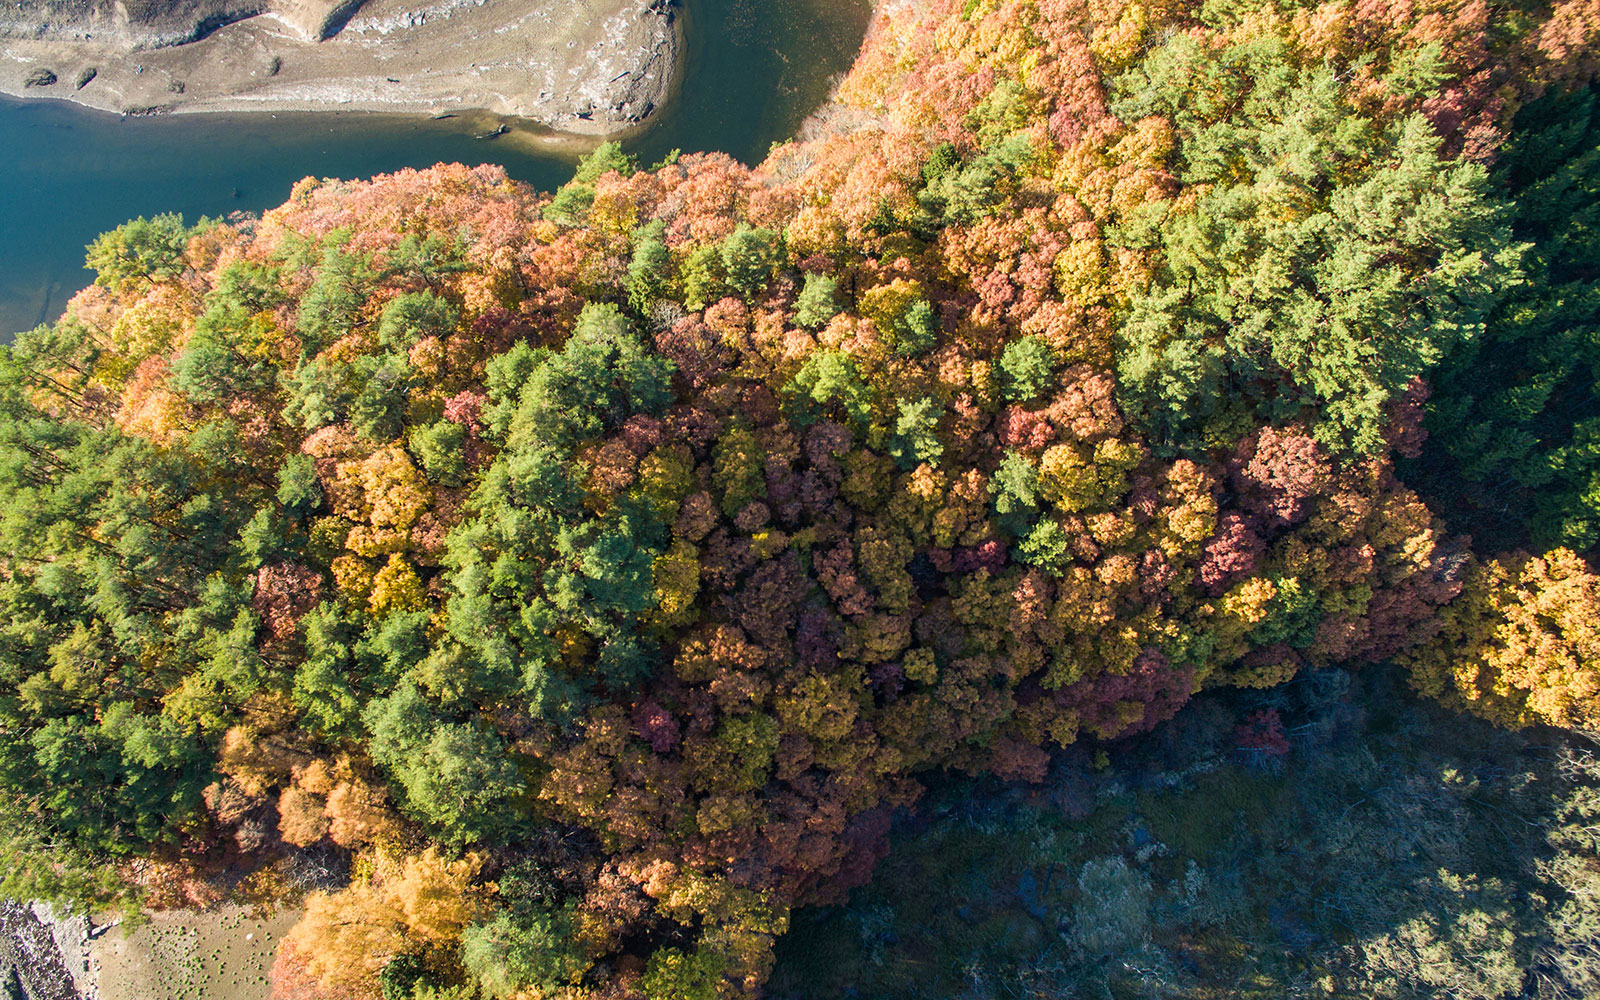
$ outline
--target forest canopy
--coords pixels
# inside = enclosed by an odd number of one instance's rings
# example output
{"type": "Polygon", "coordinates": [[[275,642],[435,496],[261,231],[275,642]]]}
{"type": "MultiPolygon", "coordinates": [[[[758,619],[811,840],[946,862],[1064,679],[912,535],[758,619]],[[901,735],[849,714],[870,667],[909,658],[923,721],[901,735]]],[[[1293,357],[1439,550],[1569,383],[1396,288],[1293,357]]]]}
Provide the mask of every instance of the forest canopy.
{"type": "Polygon", "coordinates": [[[284,998],[703,998],[758,995],[794,907],[842,898],[885,851],[890,819],[938,769],[1033,782],[1058,749],[1150,731],[1207,687],[1273,688],[1309,671],[1397,661],[1422,693],[1507,726],[1600,727],[1600,423],[1595,302],[1600,12],[1590,3],[1122,2],[935,0],[887,7],[823,125],[754,167],[699,153],[647,170],[605,145],[553,196],[510,182],[499,168],[442,166],[363,181],[306,180],[265,216],[189,226],[170,214],[127,223],[88,249],[96,284],[0,355],[0,862],[8,894],[144,906],[310,894],[273,972],[284,998]]]}

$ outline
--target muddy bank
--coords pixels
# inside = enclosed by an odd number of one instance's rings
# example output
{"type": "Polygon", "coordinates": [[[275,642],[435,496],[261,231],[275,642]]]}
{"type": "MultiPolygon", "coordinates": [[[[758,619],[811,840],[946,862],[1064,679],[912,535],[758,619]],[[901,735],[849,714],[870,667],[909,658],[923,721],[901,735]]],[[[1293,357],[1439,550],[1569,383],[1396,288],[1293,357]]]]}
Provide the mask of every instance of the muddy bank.
{"type": "Polygon", "coordinates": [[[279,940],[298,919],[298,910],[281,910],[269,915],[230,905],[203,911],[170,911],[151,915],[149,921],[132,932],[117,927],[95,943],[93,959],[98,1000],[267,1000],[271,993],[269,974],[279,940]]]}
{"type": "Polygon", "coordinates": [[[120,926],[93,927],[81,916],[59,919],[45,906],[0,902],[0,1000],[238,1000],[266,1000],[271,992],[268,975],[278,942],[299,917],[295,909],[262,914],[233,904],[203,911],[180,910],[152,914],[134,931],[120,926]]]}
{"type": "Polygon", "coordinates": [[[194,0],[177,15],[170,4],[142,21],[127,15],[128,4],[101,5],[90,0],[42,0],[12,9],[0,18],[0,92],[28,98],[58,98],[117,113],[356,110],[438,114],[476,110],[531,120],[564,132],[603,136],[636,127],[669,97],[683,49],[677,0],[331,0],[194,0]]]}

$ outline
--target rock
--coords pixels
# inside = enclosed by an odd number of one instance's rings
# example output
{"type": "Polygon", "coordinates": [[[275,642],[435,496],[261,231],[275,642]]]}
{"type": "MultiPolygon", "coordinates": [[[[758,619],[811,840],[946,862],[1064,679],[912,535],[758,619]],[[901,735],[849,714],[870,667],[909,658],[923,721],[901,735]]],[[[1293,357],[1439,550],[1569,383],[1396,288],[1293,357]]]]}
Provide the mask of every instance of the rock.
{"type": "Polygon", "coordinates": [[[274,14],[308,40],[321,41],[333,36],[344,26],[362,5],[363,0],[273,0],[269,5],[274,14]]]}
{"type": "Polygon", "coordinates": [[[58,79],[57,75],[51,70],[44,68],[38,68],[28,74],[24,82],[25,87],[41,87],[54,85],[58,79]]]}
{"type": "Polygon", "coordinates": [[[543,108],[541,116],[559,129],[590,134],[604,134],[645,120],[669,94],[681,54],[681,30],[676,17],[677,0],[653,0],[623,7],[604,23],[604,41],[587,54],[586,79],[563,95],[569,108],[543,108]]]}
{"type": "Polygon", "coordinates": [[[67,969],[59,946],[50,926],[40,919],[31,907],[9,901],[0,902],[0,971],[10,964],[18,988],[23,996],[35,1000],[78,1000],[79,994],[73,978],[67,969]]]}
{"type": "Polygon", "coordinates": [[[360,5],[363,0],[156,0],[152,2],[105,4],[92,0],[28,0],[4,4],[0,14],[0,37],[72,40],[89,36],[109,40],[124,51],[175,46],[202,39],[222,26],[270,12],[303,37],[316,41],[335,33],[360,5]]]}

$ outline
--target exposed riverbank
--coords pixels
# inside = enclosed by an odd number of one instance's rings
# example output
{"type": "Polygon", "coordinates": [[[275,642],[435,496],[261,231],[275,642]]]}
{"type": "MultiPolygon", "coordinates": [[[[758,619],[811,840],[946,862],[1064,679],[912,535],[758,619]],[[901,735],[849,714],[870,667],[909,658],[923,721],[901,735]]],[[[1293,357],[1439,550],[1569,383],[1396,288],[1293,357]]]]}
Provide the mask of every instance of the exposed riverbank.
{"type": "Polygon", "coordinates": [[[370,0],[362,5],[326,5],[298,21],[288,4],[211,28],[203,22],[189,26],[197,40],[168,44],[185,33],[181,22],[141,32],[124,22],[62,19],[45,23],[29,38],[20,22],[0,23],[0,92],[26,98],[56,98],[119,113],[364,110],[432,115],[473,111],[523,118],[569,134],[608,135],[636,128],[672,95],[683,54],[683,35],[677,0],[370,0]]]}

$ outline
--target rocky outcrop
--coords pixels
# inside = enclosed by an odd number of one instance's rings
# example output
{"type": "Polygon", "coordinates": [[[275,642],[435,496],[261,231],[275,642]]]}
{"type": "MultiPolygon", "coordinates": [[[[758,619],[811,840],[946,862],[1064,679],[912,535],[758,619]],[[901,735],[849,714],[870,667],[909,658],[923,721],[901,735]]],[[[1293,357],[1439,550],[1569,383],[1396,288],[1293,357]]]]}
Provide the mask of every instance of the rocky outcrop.
{"type": "Polygon", "coordinates": [[[602,135],[633,128],[668,98],[682,50],[675,0],[150,0],[21,0],[21,6],[0,5],[0,91],[18,96],[60,98],[116,112],[300,110],[361,110],[429,113],[475,111],[527,119],[566,132],[602,135]]]}
{"type": "Polygon", "coordinates": [[[600,24],[584,62],[564,67],[562,72],[548,76],[538,99],[531,105],[523,105],[522,115],[547,121],[553,127],[573,133],[602,134],[643,121],[666,97],[676,71],[679,54],[679,34],[674,28],[676,13],[672,0],[651,0],[621,8],[600,24]]]}
{"type": "Polygon", "coordinates": [[[0,10],[0,37],[73,41],[98,41],[130,52],[184,44],[199,40],[226,25],[264,14],[273,14],[307,40],[328,38],[359,7],[362,0],[21,0],[0,10]]]}
{"type": "Polygon", "coordinates": [[[314,41],[324,40],[336,34],[361,7],[363,0],[272,0],[271,13],[296,31],[303,38],[314,41]]]}
{"type": "Polygon", "coordinates": [[[39,917],[31,907],[10,901],[0,902],[0,997],[20,993],[20,1000],[80,1000],[78,986],[67,966],[51,926],[39,917]]]}

